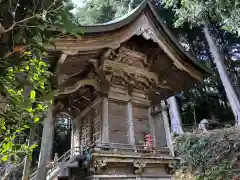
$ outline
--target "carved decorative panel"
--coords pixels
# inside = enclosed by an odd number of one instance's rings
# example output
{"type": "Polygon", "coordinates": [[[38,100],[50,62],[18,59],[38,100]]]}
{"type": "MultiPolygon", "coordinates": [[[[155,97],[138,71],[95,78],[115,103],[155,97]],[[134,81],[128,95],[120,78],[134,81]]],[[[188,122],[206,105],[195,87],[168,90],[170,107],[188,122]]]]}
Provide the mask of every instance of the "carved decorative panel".
{"type": "Polygon", "coordinates": [[[158,82],[158,78],[154,73],[141,69],[133,67],[133,69],[131,66],[106,60],[105,60],[104,64],[102,67],[103,72],[105,73],[105,77],[107,81],[111,84],[120,85],[122,86],[131,87],[139,90],[146,91],[150,88],[157,86],[158,82]]]}
{"type": "Polygon", "coordinates": [[[113,59],[113,61],[118,62],[124,64],[125,64],[139,68],[145,69],[143,68],[148,67],[147,58],[147,56],[146,55],[135,51],[124,47],[121,47],[118,51],[118,53],[115,59],[113,59]]]}

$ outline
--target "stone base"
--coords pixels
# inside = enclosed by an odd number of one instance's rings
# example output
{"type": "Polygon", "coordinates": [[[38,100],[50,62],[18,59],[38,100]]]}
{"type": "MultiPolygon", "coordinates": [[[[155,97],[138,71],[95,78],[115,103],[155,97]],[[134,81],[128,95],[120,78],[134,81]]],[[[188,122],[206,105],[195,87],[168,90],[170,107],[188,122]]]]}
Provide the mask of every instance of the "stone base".
{"type": "Polygon", "coordinates": [[[176,158],[172,157],[168,155],[162,155],[164,156],[158,155],[137,153],[131,154],[107,152],[103,153],[104,152],[92,153],[93,160],[91,165],[89,169],[84,172],[79,168],[72,169],[71,174],[72,180],[78,180],[82,179],[87,180],[116,180],[120,179],[129,180],[171,180],[171,175],[165,170],[169,163],[176,161],[176,158]]]}
{"type": "Polygon", "coordinates": [[[100,176],[94,175],[96,176],[93,176],[86,179],[93,180],[120,180],[118,179],[125,180],[171,180],[171,177],[169,176],[163,176],[159,177],[161,176],[156,177],[148,176],[133,176],[127,175],[129,176],[125,175],[127,176],[108,176],[98,175],[100,176]]]}

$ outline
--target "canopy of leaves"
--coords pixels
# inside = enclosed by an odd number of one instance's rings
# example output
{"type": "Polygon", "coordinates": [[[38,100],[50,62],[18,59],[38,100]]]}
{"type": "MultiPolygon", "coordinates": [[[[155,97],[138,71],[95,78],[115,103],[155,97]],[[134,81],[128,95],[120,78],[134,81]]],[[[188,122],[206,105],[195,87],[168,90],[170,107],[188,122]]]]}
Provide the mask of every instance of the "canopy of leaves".
{"type": "Polygon", "coordinates": [[[47,51],[46,47],[53,44],[52,39],[68,34],[71,34],[79,38],[80,31],[73,19],[71,11],[74,7],[71,1],[65,0],[19,0],[1,0],[0,3],[0,88],[2,93],[0,111],[0,162],[4,161],[19,162],[24,155],[30,155],[32,151],[36,146],[35,144],[28,146],[25,140],[28,134],[30,128],[38,126],[38,122],[44,118],[47,109],[53,98],[52,93],[53,84],[49,81],[53,73],[49,71],[50,66],[47,57],[47,51]]]}
{"type": "Polygon", "coordinates": [[[48,80],[51,75],[52,74],[48,71],[49,65],[41,59],[36,57],[29,52],[25,52],[21,58],[23,58],[22,62],[20,65],[7,68],[3,75],[0,78],[0,83],[4,88],[7,95],[5,99],[6,103],[5,108],[0,110],[0,120],[1,124],[0,131],[0,136],[1,140],[0,145],[0,157],[2,161],[8,161],[10,156],[21,155],[18,153],[27,153],[28,150],[32,151],[35,145],[30,147],[26,146],[25,142],[15,142],[20,136],[24,135],[26,129],[32,127],[43,117],[47,110],[49,102],[53,99],[46,99],[47,93],[51,92],[51,86],[48,80]]]}
{"type": "Polygon", "coordinates": [[[174,11],[177,18],[176,23],[175,21],[175,26],[180,26],[184,24],[186,22],[190,23],[193,26],[200,25],[202,24],[204,20],[208,19],[209,17],[213,20],[217,22],[226,30],[231,32],[240,34],[239,24],[240,22],[240,2],[237,0],[162,0],[162,4],[163,2],[167,8],[173,8],[174,11]]]}
{"type": "Polygon", "coordinates": [[[75,12],[76,16],[76,20],[81,24],[87,24],[87,25],[100,23],[104,23],[112,20],[124,15],[129,12],[136,7],[143,1],[141,0],[88,0],[78,8],[75,12]],[[81,15],[84,14],[84,16],[81,15]]]}
{"type": "Polygon", "coordinates": [[[67,33],[73,34],[77,36],[79,32],[79,30],[73,20],[73,16],[71,11],[74,7],[72,3],[67,0],[51,0],[47,1],[43,0],[31,0],[33,1],[23,0],[19,1],[19,0],[4,0],[0,2],[0,56],[1,60],[0,63],[0,67],[3,69],[9,66],[13,63],[15,64],[20,61],[18,61],[18,56],[13,58],[14,52],[21,52],[27,49],[31,49],[34,54],[40,53],[45,50],[46,45],[52,44],[51,40],[55,37],[61,36],[67,33]]]}

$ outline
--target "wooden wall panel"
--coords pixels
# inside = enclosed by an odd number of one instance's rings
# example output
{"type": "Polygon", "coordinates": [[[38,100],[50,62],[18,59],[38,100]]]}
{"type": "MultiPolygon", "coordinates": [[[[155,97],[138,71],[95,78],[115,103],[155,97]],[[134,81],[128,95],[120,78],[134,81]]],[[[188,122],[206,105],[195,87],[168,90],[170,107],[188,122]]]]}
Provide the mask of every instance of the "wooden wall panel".
{"type": "Polygon", "coordinates": [[[99,142],[101,138],[100,139],[101,135],[101,107],[99,103],[98,105],[94,107],[92,111],[93,115],[93,119],[92,123],[93,129],[92,131],[93,135],[93,141],[98,142],[99,142]]]}
{"type": "Polygon", "coordinates": [[[153,122],[155,131],[156,145],[158,147],[166,147],[167,145],[165,132],[163,119],[161,113],[158,114],[154,115],[153,116],[153,122]]]}
{"type": "Polygon", "coordinates": [[[150,125],[149,123],[148,112],[148,108],[146,107],[137,106],[133,105],[133,119],[134,129],[135,139],[135,143],[138,144],[142,141],[144,141],[144,136],[143,134],[147,129],[150,133],[151,131],[150,125]]]}
{"type": "Polygon", "coordinates": [[[82,124],[81,128],[82,126],[81,131],[81,137],[80,142],[81,140],[81,145],[88,145],[91,141],[90,137],[91,138],[89,135],[90,127],[89,121],[90,123],[91,113],[89,112],[82,118],[81,123],[82,124]]]}
{"type": "Polygon", "coordinates": [[[109,105],[108,109],[109,113],[109,141],[112,143],[119,143],[128,144],[128,124],[127,108],[127,104],[125,103],[110,101],[109,99],[109,105]]]}

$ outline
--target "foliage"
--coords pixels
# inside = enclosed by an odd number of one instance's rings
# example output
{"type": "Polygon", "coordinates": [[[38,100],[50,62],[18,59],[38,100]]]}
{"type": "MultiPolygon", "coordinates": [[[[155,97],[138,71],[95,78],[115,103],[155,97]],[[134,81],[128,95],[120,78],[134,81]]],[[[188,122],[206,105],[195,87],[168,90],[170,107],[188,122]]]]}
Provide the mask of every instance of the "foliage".
{"type": "Polygon", "coordinates": [[[139,5],[142,1],[143,0],[91,0],[87,1],[80,7],[75,11],[77,21],[81,24],[87,24],[87,25],[100,23],[104,23],[115,19],[119,17],[124,15],[139,5]],[[83,12],[86,15],[82,16],[83,12]]]}
{"type": "Polygon", "coordinates": [[[28,148],[24,141],[22,145],[13,142],[17,137],[25,133],[25,130],[35,125],[44,115],[47,110],[50,99],[45,99],[42,97],[46,97],[51,90],[51,86],[48,80],[51,74],[52,73],[48,71],[49,65],[40,58],[33,55],[29,52],[25,52],[21,58],[23,59],[20,65],[7,68],[3,75],[0,78],[0,82],[6,92],[7,96],[7,103],[5,109],[1,109],[1,136],[0,157],[2,161],[7,161],[10,157],[14,156],[18,156],[22,153],[32,152],[33,148],[37,146],[35,144],[28,148]]]}
{"type": "Polygon", "coordinates": [[[176,171],[174,175],[173,179],[178,180],[194,180],[194,176],[187,170],[183,169],[180,169],[176,171]]]}
{"type": "Polygon", "coordinates": [[[174,0],[163,0],[162,2],[164,3],[167,8],[171,7],[174,9],[177,19],[175,23],[175,26],[179,26],[187,22],[194,26],[196,25],[200,25],[202,24],[204,20],[208,19],[210,17],[215,21],[219,22],[219,23],[222,27],[224,29],[230,32],[236,33],[240,33],[239,29],[240,15],[239,17],[240,9],[240,4],[238,0],[202,0],[198,1],[194,0],[182,0],[178,1],[174,0]]]}
{"type": "Polygon", "coordinates": [[[17,52],[21,52],[26,50],[24,49],[30,49],[36,55],[47,49],[44,48],[48,45],[53,45],[53,38],[61,36],[67,33],[72,34],[78,37],[80,32],[79,28],[77,28],[77,24],[73,22],[73,16],[71,12],[70,12],[74,7],[72,3],[66,0],[62,0],[36,1],[37,0],[30,1],[24,0],[20,1],[16,0],[8,1],[1,1],[0,4],[0,38],[1,42],[0,46],[1,48],[0,55],[1,59],[0,64],[3,69],[11,65],[11,63],[15,63],[19,62],[17,57],[10,56],[17,52]]]}
{"type": "MultiPolygon", "coordinates": [[[[193,124],[200,122],[203,118],[207,118],[216,120],[222,122],[228,122],[233,120],[233,116],[230,108],[229,107],[227,97],[220,79],[210,51],[207,43],[205,37],[200,28],[196,27],[190,28],[186,22],[183,26],[178,27],[174,27],[175,18],[174,17],[174,11],[171,9],[162,8],[164,7],[160,4],[159,5],[159,0],[154,0],[153,2],[156,6],[159,16],[162,17],[169,29],[174,33],[171,34],[175,35],[179,42],[185,49],[187,51],[194,55],[199,61],[201,63],[213,70],[213,75],[204,80],[205,83],[199,84],[190,90],[186,90],[183,92],[178,94],[177,97],[178,103],[181,110],[182,120],[183,124],[186,126],[187,130],[192,129],[193,124]]],[[[226,50],[224,55],[228,58],[238,58],[238,53],[239,48],[237,46],[239,43],[239,39],[233,35],[224,31],[219,31],[219,32],[224,40],[224,43],[219,36],[216,37],[218,46],[226,50]]]]}
{"type": "Polygon", "coordinates": [[[0,162],[6,161],[15,162],[21,161],[23,156],[30,155],[32,151],[36,146],[35,144],[29,147],[25,140],[29,133],[29,129],[38,126],[38,122],[43,119],[49,104],[52,102],[52,97],[53,82],[50,81],[52,74],[50,71],[50,63],[46,57],[47,47],[54,46],[53,39],[68,34],[78,38],[81,33],[75,22],[71,11],[74,7],[70,0],[34,0],[30,1],[26,0],[2,0],[0,4],[0,87],[2,95],[0,109],[0,162]]]}
{"type": "Polygon", "coordinates": [[[179,167],[189,171],[193,174],[196,180],[213,180],[221,178],[224,179],[228,179],[232,178],[237,175],[233,170],[235,167],[239,156],[240,148],[240,143],[238,139],[239,129],[224,129],[226,130],[211,133],[207,134],[186,134],[175,138],[175,147],[177,152],[181,157],[181,161],[179,167]]]}

